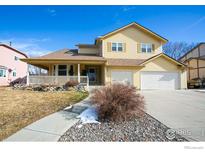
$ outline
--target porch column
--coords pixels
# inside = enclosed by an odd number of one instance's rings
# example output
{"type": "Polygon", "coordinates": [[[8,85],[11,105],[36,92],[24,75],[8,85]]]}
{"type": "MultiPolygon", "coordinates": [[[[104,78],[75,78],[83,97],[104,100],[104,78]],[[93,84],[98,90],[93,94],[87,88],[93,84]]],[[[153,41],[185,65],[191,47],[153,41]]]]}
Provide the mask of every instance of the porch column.
{"type": "Polygon", "coordinates": [[[26,83],[28,87],[30,83],[29,82],[29,65],[27,63],[27,77],[26,75],[27,79],[26,82],[28,83],[26,83]]]}
{"type": "Polygon", "coordinates": [[[78,81],[80,84],[80,64],[78,64],[78,81]]]}
{"type": "Polygon", "coordinates": [[[55,76],[58,76],[58,64],[56,64],[55,67],[55,76]]]}

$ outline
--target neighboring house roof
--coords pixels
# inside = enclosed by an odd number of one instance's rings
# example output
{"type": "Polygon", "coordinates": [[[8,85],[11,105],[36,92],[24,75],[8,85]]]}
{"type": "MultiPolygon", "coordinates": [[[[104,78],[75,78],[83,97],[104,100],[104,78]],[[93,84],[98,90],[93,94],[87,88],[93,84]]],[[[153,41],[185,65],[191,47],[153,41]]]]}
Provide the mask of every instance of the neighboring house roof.
{"type": "Polygon", "coordinates": [[[197,45],[187,52],[182,56],[177,60],[180,60],[186,56],[188,54],[203,44],[205,44],[205,42],[202,42],[198,44],[197,45]]]}
{"type": "Polygon", "coordinates": [[[34,58],[21,59],[22,61],[37,60],[87,60],[91,61],[94,60],[100,61],[104,61],[106,60],[102,57],[95,55],[82,54],[78,54],[76,49],[62,49],[60,50],[59,50],[55,52],[42,56],[34,58]]]}
{"type": "Polygon", "coordinates": [[[186,65],[185,64],[180,62],[169,56],[164,53],[159,53],[161,54],[158,54],[154,56],[147,59],[140,64],[141,66],[161,56],[162,56],[167,59],[168,59],[173,62],[181,66],[185,66],[186,68],[186,65]]]}
{"type": "Polygon", "coordinates": [[[107,65],[110,66],[139,66],[139,64],[140,64],[144,61],[146,60],[144,59],[107,59],[107,65]]]}
{"type": "Polygon", "coordinates": [[[16,49],[12,48],[12,47],[4,44],[0,44],[0,46],[2,46],[14,51],[25,56],[27,59],[28,57],[25,53],[21,52],[16,49]]]}
{"type": "Polygon", "coordinates": [[[138,23],[134,22],[133,22],[129,24],[117,29],[106,34],[101,36],[100,37],[96,39],[95,44],[97,40],[102,39],[109,36],[114,34],[120,31],[132,26],[136,26],[151,34],[152,35],[153,35],[164,42],[165,42],[169,41],[165,38],[156,33],[149,29],[143,26],[138,23]]]}
{"type": "Polygon", "coordinates": [[[195,60],[193,59],[198,60],[205,60],[205,56],[201,56],[203,57],[191,57],[187,59],[184,61],[182,62],[184,63],[188,61],[195,60]]]}

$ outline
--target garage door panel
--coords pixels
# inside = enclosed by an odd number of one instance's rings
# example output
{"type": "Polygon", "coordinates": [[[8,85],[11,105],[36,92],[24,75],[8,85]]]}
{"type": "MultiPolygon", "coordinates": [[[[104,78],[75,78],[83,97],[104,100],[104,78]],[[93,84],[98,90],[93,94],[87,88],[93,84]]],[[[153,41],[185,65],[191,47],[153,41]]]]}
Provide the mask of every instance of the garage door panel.
{"type": "Polygon", "coordinates": [[[141,72],[141,89],[178,89],[179,87],[179,73],[175,72],[141,72]]]}
{"type": "Polygon", "coordinates": [[[132,85],[133,83],[133,73],[130,71],[111,71],[111,75],[112,83],[122,82],[123,83],[127,83],[132,85]]]}

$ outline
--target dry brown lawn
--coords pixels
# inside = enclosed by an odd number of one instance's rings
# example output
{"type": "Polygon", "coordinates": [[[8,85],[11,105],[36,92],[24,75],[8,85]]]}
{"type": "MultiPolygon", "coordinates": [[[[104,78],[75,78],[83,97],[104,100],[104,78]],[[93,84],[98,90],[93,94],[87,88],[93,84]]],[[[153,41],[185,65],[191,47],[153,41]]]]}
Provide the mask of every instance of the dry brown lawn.
{"type": "Polygon", "coordinates": [[[39,119],[64,108],[85,98],[89,94],[85,93],[77,92],[73,90],[72,91],[60,92],[37,92],[25,90],[14,90],[8,87],[0,87],[0,140],[2,140],[31,123],[39,119]]]}

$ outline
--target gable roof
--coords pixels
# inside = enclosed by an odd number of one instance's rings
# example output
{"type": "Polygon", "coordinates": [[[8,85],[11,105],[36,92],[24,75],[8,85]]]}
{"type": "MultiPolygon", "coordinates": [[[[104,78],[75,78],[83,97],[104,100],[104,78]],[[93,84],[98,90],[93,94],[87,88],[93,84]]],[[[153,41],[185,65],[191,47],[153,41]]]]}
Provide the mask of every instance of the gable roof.
{"type": "Polygon", "coordinates": [[[186,66],[185,64],[180,62],[169,56],[164,53],[159,53],[161,54],[158,54],[152,57],[147,59],[140,64],[141,66],[161,56],[162,56],[167,59],[168,59],[177,64],[181,66],[187,67],[186,66]]]}
{"type": "Polygon", "coordinates": [[[9,49],[14,51],[25,56],[27,59],[28,57],[25,53],[18,51],[18,50],[11,47],[5,44],[0,44],[0,46],[2,46],[9,49]]]}
{"type": "Polygon", "coordinates": [[[187,52],[182,56],[177,60],[180,60],[186,56],[188,54],[197,48],[204,44],[205,44],[205,42],[202,42],[198,44],[197,45],[187,52]]]}
{"type": "Polygon", "coordinates": [[[154,36],[166,43],[168,40],[165,38],[156,33],[149,29],[143,26],[138,23],[134,22],[131,23],[120,28],[114,30],[101,36],[95,40],[95,42],[96,44],[97,40],[102,39],[109,36],[114,34],[129,27],[134,26],[138,27],[149,33],[154,36]]]}

